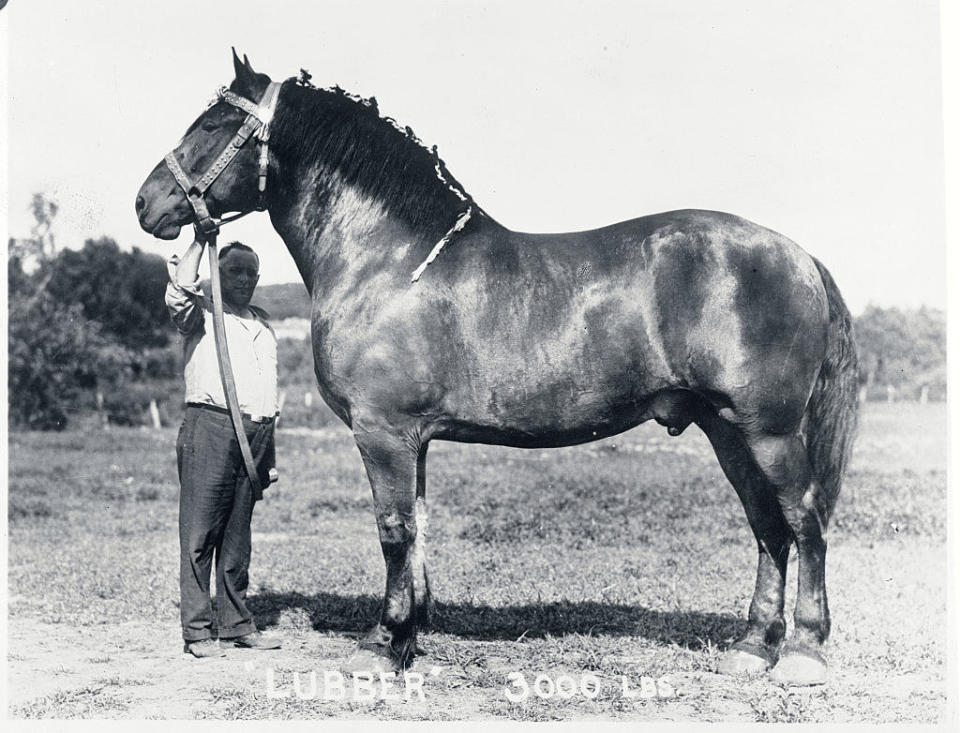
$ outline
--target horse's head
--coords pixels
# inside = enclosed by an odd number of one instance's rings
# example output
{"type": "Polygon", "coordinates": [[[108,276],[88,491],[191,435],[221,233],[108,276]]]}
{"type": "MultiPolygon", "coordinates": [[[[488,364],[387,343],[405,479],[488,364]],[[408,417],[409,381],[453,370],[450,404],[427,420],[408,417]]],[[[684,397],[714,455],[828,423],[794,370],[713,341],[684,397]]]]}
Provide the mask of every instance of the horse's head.
{"type": "Polygon", "coordinates": [[[246,57],[241,61],[234,50],[233,58],[236,77],[228,88],[234,95],[232,104],[222,92],[190,126],[181,141],[172,152],[173,163],[161,159],[138,191],[136,209],[141,228],[159,238],[167,240],[176,239],[182,226],[197,221],[196,205],[207,207],[211,216],[216,217],[230,211],[249,212],[257,207],[259,197],[258,182],[259,167],[257,145],[252,142],[241,143],[237,153],[219,173],[214,173],[213,183],[207,183],[211,165],[217,163],[228,146],[237,144],[237,135],[248,118],[248,112],[236,104],[249,102],[251,109],[256,107],[263,97],[271,81],[267,75],[255,72],[246,57]],[[182,175],[179,183],[173,171],[178,163],[182,175]],[[191,203],[184,188],[193,191],[195,203],[191,203]]]}

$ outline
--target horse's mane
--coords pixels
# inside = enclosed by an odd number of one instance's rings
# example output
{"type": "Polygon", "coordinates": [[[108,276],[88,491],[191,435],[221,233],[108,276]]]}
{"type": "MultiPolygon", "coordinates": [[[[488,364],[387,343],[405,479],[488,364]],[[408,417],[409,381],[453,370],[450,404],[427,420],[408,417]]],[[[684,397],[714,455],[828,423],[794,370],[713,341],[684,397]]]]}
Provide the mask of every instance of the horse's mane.
{"type": "Polygon", "coordinates": [[[357,187],[366,195],[380,202],[415,230],[422,231],[426,228],[448,228],[452,222],[450,215],[474,202],[447,170],[435,147],[427,149],[410,127],[402,127],[392,118],[380,116],[375,98],[366,99],[349,93],[337,86],[325,89],[317,88],[304,79],[297,82],[291,79],[284,83],[284,104],[279,107],[272,125],[271,145],[287,147],[292,140],[301,165],[321,164],[333,171],[346,183],[357,187]]]}

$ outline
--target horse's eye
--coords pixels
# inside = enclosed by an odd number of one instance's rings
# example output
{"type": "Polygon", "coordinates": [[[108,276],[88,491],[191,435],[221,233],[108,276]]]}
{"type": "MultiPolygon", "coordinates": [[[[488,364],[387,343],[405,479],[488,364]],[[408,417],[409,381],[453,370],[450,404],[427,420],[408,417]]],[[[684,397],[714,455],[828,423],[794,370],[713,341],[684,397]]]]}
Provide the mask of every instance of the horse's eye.
{"type": "Polygon", "coordinates": [[[207,120],[202,123],[202,129],[208,132],[212,132],[218,129],[219,126],[216,121],[212,120],[207,120]]]}

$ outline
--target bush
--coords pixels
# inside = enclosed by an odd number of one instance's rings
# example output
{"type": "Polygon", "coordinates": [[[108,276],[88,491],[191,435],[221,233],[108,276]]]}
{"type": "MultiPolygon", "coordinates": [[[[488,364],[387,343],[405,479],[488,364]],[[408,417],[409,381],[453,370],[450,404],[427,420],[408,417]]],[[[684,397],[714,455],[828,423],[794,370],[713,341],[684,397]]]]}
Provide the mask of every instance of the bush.
{"type": "Polygon", "coordinates": [[[279,378],[281,386],[305,384],[315,384],[316,379],[314,369],[311,341],[286,338],[279,338],[277,352],[279,378]]]}
{"type": "Polygon", "coordinates": [[[12,425],[43,430],[63,430],[68,423],[68,413],[97,382],[98,376],[112,370],[114,378],[122,368],[122,358],[102,336],[99,325],[85,318],[79,305],[63,305],[44,292],[34,295],[11,293],[9,310],[8,367],[9,418],[12,425]]]}
{"type": "Polygon", "coordinates": [[[175,379],[128,382],[120,384],[108,392],[104,392],[104,411],[110,423],[116,425],[152,425],[149,408],[150,402],[156,401],[162,425],[174,425],[182,418],[182,405],[184,390],[182,378],[175,379]]]}
{"type": "Polygon", "coordinates": [[[928,399],[941,400],[946,398],[946,356],[945,313],[935,309],[902,310],[895,308],[879,308],[871,306],[855,322],[855,334],[860,356],[861,379],[867,386],[867,399],[887,399],[887,385],[893,387],[897,399],[918,400],[925,386],[928,391],[928,399]]]}

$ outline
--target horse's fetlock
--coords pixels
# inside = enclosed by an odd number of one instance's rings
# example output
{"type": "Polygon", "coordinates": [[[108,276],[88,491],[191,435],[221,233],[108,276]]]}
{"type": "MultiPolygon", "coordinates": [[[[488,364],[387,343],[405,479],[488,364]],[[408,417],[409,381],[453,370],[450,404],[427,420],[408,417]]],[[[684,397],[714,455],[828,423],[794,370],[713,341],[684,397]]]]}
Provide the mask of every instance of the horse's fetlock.
{"type": "Polygon", "coordinates": [[[781,617],[770,622],[765,630],[764,636],[764,640],[767,645],[774,646],[779,645],[785,636],[786,630],[785,618],[781,617]]]}

